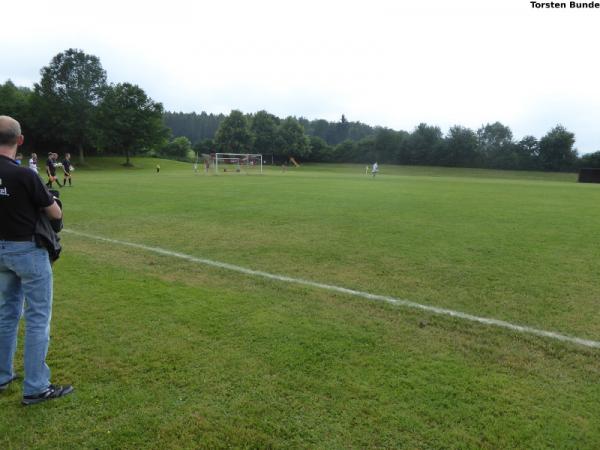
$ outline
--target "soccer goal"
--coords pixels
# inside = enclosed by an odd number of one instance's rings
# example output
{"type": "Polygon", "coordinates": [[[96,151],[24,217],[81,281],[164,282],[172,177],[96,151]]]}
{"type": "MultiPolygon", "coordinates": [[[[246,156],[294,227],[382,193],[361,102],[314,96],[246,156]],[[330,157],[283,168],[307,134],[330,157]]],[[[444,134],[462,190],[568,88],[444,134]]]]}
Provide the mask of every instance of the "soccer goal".
{"type": "Polygon", "coordinates": [[[223,153],[216,153],[211,155],[212,163],[216,174],[225,173],[230,173],[234,174],[239,173],[246,174],[263,172],[263,161],[262,154],[245,154],[223,153]]]}

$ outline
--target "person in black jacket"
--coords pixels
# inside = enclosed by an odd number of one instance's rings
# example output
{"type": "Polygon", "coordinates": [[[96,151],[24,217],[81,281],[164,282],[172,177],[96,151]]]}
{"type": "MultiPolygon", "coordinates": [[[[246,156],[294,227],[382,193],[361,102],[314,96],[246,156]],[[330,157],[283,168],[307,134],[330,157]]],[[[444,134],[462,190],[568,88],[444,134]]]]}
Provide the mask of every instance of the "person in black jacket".
{"type": "Polygon", "coordinates": [[[52,305],[52,271],[48,251],[44,248],[39,248],[34,241],[35,226],[42,213],[50,219],[57,220],[62,218],[62,211],[36,173],[27,167],[17,166],[14,160],[17,148],[24,141],[19,122],[7,116],[0,116],[0,217],[0,317],[0,391],[7,389],[10,383],[19,377],[14,373],[13,363],[16,347],[19,320],[25,303],[24,313],[26,325],[24,351],[23,405],[29,405],[64,396],[72,392],[74,388],[69,385],[61,386],[50,383],[50,370],[46,363],[49,342],[52,305]]]}

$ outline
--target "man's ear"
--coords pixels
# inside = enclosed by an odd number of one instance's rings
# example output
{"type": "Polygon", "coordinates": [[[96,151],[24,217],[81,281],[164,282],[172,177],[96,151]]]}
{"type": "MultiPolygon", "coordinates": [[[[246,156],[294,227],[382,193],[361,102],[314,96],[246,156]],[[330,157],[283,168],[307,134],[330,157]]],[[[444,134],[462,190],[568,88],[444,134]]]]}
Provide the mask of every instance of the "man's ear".
{"type": "Polygon", "coordinates": [[[23,135],[19,135],[18,139],[17,140],[17,146],[21,146],[24,142],[24,137],[23,135]]]}

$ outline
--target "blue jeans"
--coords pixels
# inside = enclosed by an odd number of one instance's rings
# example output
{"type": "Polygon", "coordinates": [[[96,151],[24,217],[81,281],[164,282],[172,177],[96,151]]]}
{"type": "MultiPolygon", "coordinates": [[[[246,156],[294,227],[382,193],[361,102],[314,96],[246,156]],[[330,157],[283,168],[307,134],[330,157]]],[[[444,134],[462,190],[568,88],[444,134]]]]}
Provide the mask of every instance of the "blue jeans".
{"type": "Polygon", "coordinates": [[[7,382],[14,376],[13,361],[16,349],[18,327],[24,304],[25,325],[24,364],[25,372],[23,388],[23,395],[37,394],[47,389],[50,384],[50,370],[45,361],[48,349],[52,303],[52,271],[47,250],[36,247],[34,242],[0,241],[0,384],[7,382]]]}

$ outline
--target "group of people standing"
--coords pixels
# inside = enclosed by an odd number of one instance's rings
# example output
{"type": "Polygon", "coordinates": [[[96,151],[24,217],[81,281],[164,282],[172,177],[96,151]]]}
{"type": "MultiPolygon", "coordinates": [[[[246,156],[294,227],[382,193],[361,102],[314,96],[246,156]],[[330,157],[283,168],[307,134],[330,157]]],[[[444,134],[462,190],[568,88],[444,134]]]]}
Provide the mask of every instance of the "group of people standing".
{"type": "Polygon", "coordinates": [[[52,189],[52,183],[56,182],[60,188],[66,185],[68,179],[69,186],[72,186],[72,178],[71,173],[74,168],[70,161],[70,154],[66,153],[62,162],[58,162],[58,153],[49,153],[48,158],[46,162],[46,172],[48,176],[48,181],[45,185],[52,189]],[[56,168],[61,166],[64,173],[63,184],[61,185],[56,174],[56,168]]]}
{"type": "MultiPolygon", "coordinates": [[[[48,188],[52,188],[54,181],[60,187],[66,186],[68,180],[69,186],[72,186],[72,177],[71,173],[75,169],[70,160],[70,153],[65,153],[63,160],[59,162],[59,157],[57,153],[49,152],[47,161],[46,162],[46,174],[48,178],[46,185],[48,188]],[[61,167],[64,173],[62,185],[59,181],[56,172],[57,167],[61,167]]],[[[32,153],[28,163],[30,169],[39,174],[38,163],[38,158],[36,153],[32,153]]],[[[16,157],[15,162],[20,165],[22,160],[22,155],[18,154],[16,157]]]]}

